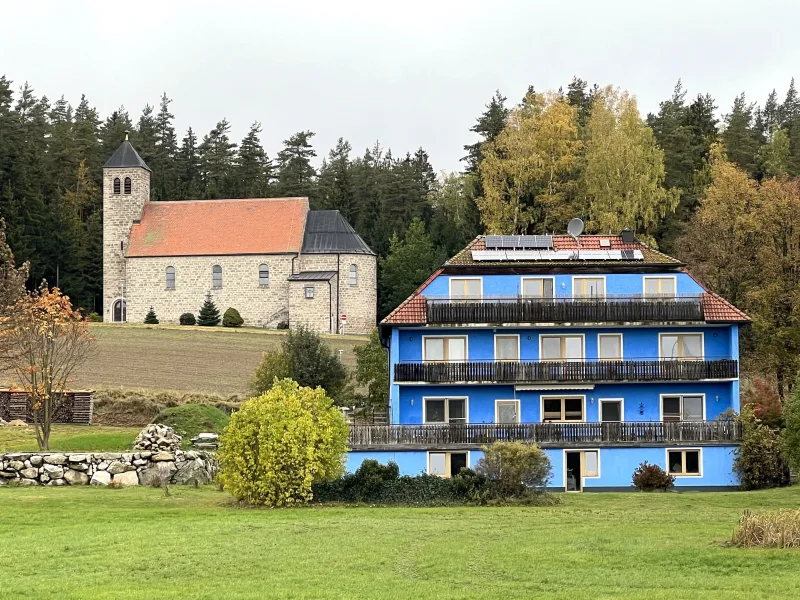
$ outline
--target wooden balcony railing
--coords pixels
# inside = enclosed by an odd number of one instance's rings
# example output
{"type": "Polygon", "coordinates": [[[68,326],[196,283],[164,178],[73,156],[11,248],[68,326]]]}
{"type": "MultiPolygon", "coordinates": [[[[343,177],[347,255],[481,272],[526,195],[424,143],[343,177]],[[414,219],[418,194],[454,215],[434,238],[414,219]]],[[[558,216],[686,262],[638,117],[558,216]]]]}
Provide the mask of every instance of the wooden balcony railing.
{"type": "Polygon", "coordinates": [[[426,297],[427,324],[503,323],[580,322],[654,322],[705,321],[702,297],[697,295],[672,297],[610,296],[601,298],[571,297],[545,298],[526,298],[519,296],[497,296],[458,300],[442,297],[426,297]]]}
{"type": "Polygon", "coordinates": [[[723,443],[742,441],[742,424],[731,420],[679,422],[551,423],[502,424],[403,425],[351,425],[349,443],[353,449],[372,447],[440,447],[472,445],[477,446],[498,441],[520,441],[548,445],[593,444],[605,445],[723,443]]]}
{"type": "Polygon", "coordinates": [[[416,382],[439,383],[468,382],[490,382],[494,383],[635,381],[640,382],[665,381],[692,381],[708,379],[730,379],[738,377],[738,361],[726,358],[714,360],[645,360],[557,362],[543,361],[512,362],[508,361],[430,362],[403,362],[395,364],[394,381],[400,383],[416,382]]]}

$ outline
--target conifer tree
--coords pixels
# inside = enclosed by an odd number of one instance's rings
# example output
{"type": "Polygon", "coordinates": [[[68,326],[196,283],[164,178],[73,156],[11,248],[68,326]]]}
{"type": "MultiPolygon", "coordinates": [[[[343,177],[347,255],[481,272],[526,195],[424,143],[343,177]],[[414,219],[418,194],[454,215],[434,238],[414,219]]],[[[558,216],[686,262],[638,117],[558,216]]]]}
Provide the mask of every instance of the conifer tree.
{"type": "Polygon", "coordinates": [[[145,317],[144,322],[146,324],[155,325],[159,324],[159,321],[153,307],[151,306],[145,317]]]}
{"type": "Polygon", "coordinates": [[[111,114],[104,122],[100,129],[100,151],[102,156],[107,158],[111,156],[113,153],[126,138],[126,132],[132,133],[133,126],[127,110],[122,106],[111,114]]]}
{"type": "Polygon", "coordinates": [[[18,299],[25,293],[25,285],[28,275],[28,265],[24,264],[18,267],[16,266],[14,255],[6,240],[5,221],[0,217],[0,316],[18,299]]]}
{"type": "Polygon", "coordinates": [[[744,93],[741,93],[735,100],[730,113],[724,116],[726,126],[722,134],[722,138],[729,161],[730,160],[751,175],[755,172],[756,162],[756,157],[759,147],[758,134],[753,125],[753,117],[754,105],[746,101],[744,93]]]}
{"type": "Polygon", "coordinates": [[[284,147],[278,154],[278,172],[277,179],[278,195],[282,197],[314,197],[314,187],[316,172],[311,163],[311,159],[316,157],[316,153],[311,145],[310,140],[315,134],[310,131],[300,131],[283,142],[284,147]]]}
{"type": "Polygon", "coordinates": [[[197,325],[204,326],[215,326],[219,324],[221,320],[220,313],[213,300],[209,292],[206,297],[204,302],[198,314],[197,325]]]}
{"type": "Polygon", "coordinates": [[[215,199],[235,196],[233,189],[233,173],[237,144],[230,142],[229,136],[231,127],[227,120],[223,119],[205,136],[199,148],[201,180],[203,187],[203,195],[205,199],[215,199]]]}
{"type": "Polygon", "coordinates": [[[249,131],[240,144],[236,165],[236,177],[238,188],[238,196],[245,198],[256,198],[269,196],[269,190],[272,177],[273,166],[260,142],[261,124],[255,121],[251,126],[249,131]]]}
{"type": "Polygon", "coordinates": [[[164,92],[161,98],[159,113],[155,116],[155,153],[152,164],[148,163],[153,172],[151,184],[153,199],[165,201],[177,199],[178,190],[177,145],[177,139],[174,127],[172,123],[174,116],[170,111],[171,101],[164,92]]]}
{"type": "Polygon", "coordinates": [[[200,199],[200,161],[199,152],[197,146],[197,139],[191,127],[189,127],[177,155],[176,162],[178,174],[178,197],[175,199],[187,200],[200,199]]]}
{"type": "Polygon", "coordinates": [[[468,155],[461,159],[467,163],[466,172],[471,173],[477,173],[479,165],[482,159],[481,150],[482,145],[495,139],[504,129],[509,112],[509,110],[505,105],[507,98],[497,90],[484,111],[470,130],[480,136],[479,142],[463,146],[468,155]]]}
{"type": "Polygon", "coordinates": [[[351,146],[345,139],[339,137],[336,147],[329,152],[328,159],[324,161],[320,170],[319,181],[319,207],[323,209],[332,209],[339,210],[351,223],[356,215],[355,196],[353,186],[350,158],[351,146]]]}
{"type": "Polygon", "coordinates": [[[153,169],[157,162],[157,143],[158,143],[156,119],[153,113],[154,109],[151,105],[146,104],[143,110],[135,129],[130,133],[130,140],[140,156],[149,167],[153,169]]]}

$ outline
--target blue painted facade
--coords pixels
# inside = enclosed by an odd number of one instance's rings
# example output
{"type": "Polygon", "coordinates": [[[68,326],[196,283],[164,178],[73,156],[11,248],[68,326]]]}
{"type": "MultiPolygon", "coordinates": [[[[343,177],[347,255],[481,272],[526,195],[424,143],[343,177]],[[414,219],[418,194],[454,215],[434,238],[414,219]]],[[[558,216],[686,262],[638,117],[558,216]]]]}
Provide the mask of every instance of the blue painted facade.
{"type": "MultiPolygon", "coordinates": [[[[662,355],[662,335],[693,334],[702,335],[702,361],[739,360],[739,324],[747,318],[724,320],[713,318],[692,322],[610,323],[606,322],[505,324],[463,323],[452,325],[383,322],[382,331],[390,356],[390,417],[392,425],[426,425],[425,399],[465,399],[466,424],[498,424],[498,401],[518,401],[517,423],[543,423],[544,399],[561,398],[579,399],[582,403],[580,423],[601,423],[603,401],[619,401],[622,422],[657,423],[664,422],[664,397],[687,396],[702,397],[702,422],[712,422],[739,408],[739,377],[646,382],[629,379],[614,382],[601,380],[562,384],[530,382],[508,383],[432,383],[428,381],[396,381],[395,366],[426,362],[424,339],[429,336],[466,338],[466,363],[497,362],[495,336],[518,336],[518,361],[537,363],[542,360],[542,336],[581,335],[584,354],[578,362],[599,362],[599,334],[622,335],[622,361],[648,361],[658,363],[675,357],[662,355]]],[[[619,444],[607,444],[594,448],[589,444],[543,444],[552,464],[551,487],[565,489],[565,452],[598,451],[598,473],[581,479],[581,490],[630,489],[632,472],[643,460],[668,469],[668,451],[676,449],[693,453],[686,461],[699,460],[699,473],[676,476],[676,487],[707,489],[734,487],[739,484],[732,470],[736,442],[690,443],[629,443],[622,439],[619,444]]],[[[640,296],[646,293],[645,278],[658,277],[674,279],[674,296],[702,296],[708,292],[684,270],[676,260],[660,271],[652,266],[637,273],[630,268],[576,272],[567,267],[545,269],[513,265],[513,275],[495,266],[481,273],[479,263],[473,263],[468,271],[448,262],[441,272],[416,293],[426,298],[439,300],[451,298],[451,279],[479,279],[483,302],[500,297],[519,297],[523,278],[552,278],[555,298],[570,298],[578,295],[576,278],[603,278],[605,298],[640,296]]],[[[430,452],[447,452],[447,447],[415,447],[352,450],[346,467],[352,472],[366,458],[397,462],[402,473],[411,475],[429,471],[430,452]]],[[[474,467],[482,455],[479,445],[452,451],[468,452],[468,466],[474,467]]]]}

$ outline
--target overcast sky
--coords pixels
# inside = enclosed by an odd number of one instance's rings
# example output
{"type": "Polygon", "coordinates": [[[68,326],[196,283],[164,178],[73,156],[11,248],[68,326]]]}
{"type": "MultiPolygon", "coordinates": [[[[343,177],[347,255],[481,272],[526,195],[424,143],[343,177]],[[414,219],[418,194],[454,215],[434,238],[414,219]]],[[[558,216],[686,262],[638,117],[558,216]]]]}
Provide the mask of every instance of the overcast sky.
{"type": "Polygon", "coordinates": [[[800,3],[790,0],[677,0],[658,2],[641,0],[485,1],[406,0],[393,2],[355,0],[190,2],[137,0],[117,3],[82,1],[1,2],[0,69],[17,86],[26,80],[52,100],[62,94],[75,106],[83,92],[104,117],[123,104],[135,120],[146,103],[157,104],[163,90],[172,98],[179,138],[190,124],[202,137],[223,116],[232,123],[234,140],[238,142],[255,119],[263,124],[262,142],[272,158],[286,137],[303,128],[316,132],[315,147],[321,157],[343,135],[359,154],[377,140],[398,155],[424,146],[436,169],[459,169],[463,145],[474,141],[469,130],[496,88],[516,103],[531,83],[540,91],[566,85],[574,75],[603,85],[611,82],[636,94],[642,114],[655,110],[681,77],[690,95],[711,92],[723,114],[740,91],[761,103],[774,86],[782,99],[791,77],[800,73],[800,3]]]}

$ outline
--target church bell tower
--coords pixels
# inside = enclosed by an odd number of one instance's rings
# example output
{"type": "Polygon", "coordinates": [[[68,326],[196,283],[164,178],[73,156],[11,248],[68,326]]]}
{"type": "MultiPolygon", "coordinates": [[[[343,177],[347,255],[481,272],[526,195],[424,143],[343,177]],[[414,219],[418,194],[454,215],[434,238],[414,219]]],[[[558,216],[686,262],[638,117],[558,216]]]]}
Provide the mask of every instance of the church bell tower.
{"type": "Polygon", "coordinates": [[[150,200],[150,178],[151,170],[130,143],[126,131],[126,138],[105,164],[103,170],[103,320],[107,322],[127,322],[126,290],[126,258],[132,225],[141,218],[145,205],[150,200]]]}

